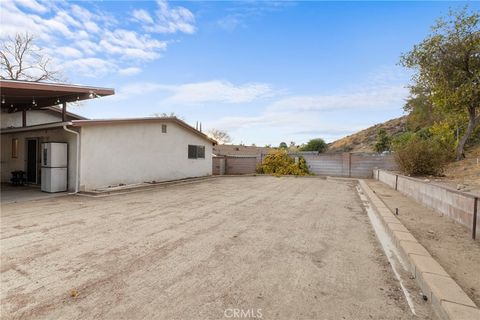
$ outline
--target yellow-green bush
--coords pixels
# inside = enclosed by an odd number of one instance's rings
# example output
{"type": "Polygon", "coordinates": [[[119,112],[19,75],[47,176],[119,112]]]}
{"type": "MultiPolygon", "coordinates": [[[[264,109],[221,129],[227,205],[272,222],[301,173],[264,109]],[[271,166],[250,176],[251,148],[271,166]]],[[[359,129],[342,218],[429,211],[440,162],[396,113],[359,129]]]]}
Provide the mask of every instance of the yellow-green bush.
{"type": "Polygon", "coordinates": [[[455,150],[457,146],[458,141],[455,137],[455,129],[448,123],[445,121],[443,122],[434,123],[429,129],[429,130],[432,135],[432,139],[439,144],[445,151],[447,157],[452,161],[455,157],[455,150]]]}
{"type": "Polygon", "coordinates": [[[278,176],[283,175],[297,175],[302,176],[309,175],[308,167],[304,158],[300,156],[297,164],[295,161],[292,157],[291,158],[285,150],[273,150],[266,156],[262,163],[257,166],[257,173],[270,174],[278,176]]]}
{"type": "Polygon", "coordinates": [[[451,158],[451,154],[450,150],[446,150],[437,140],[432,138],[424,139],[414,135],[401,143],[394,144],[394,152],[395,159],[401,171],[409,175],[438,175],[442,173],[445,166],[451,158]]]}

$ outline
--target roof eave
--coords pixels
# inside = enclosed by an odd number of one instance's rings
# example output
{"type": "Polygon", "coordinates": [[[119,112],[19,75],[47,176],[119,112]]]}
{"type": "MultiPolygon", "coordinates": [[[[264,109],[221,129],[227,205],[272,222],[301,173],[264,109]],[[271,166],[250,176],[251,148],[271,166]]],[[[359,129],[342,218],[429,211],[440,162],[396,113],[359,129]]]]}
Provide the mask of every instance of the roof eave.
{"type": "Polygon", "coordinates": [[[80,120],[72,120],[72,125],[79,127],[95,125],[115,124],[126,123],[125,124],[139,122],[137,123],[152,122],[171,122],[175,123],[193,133],[212,143],[212,145],[216,145],[218,142],[212,139],[202,132],[201,132],[189,125],[185,122],[175,117],[150,117],[148,118],[136,118],[114,119],[102,119],[80,120]]]}
{"type": "Polygon", "coordinates": [[[65,122],[57,122],[44,124],[29,126],[22,127],[4,128],[0,129],[0,133],[3,134],[15,133],[33,131],[43,130],[50,129],[60,128],[60,127],[72,125],[72,121],[67,121],[65,122]]]}

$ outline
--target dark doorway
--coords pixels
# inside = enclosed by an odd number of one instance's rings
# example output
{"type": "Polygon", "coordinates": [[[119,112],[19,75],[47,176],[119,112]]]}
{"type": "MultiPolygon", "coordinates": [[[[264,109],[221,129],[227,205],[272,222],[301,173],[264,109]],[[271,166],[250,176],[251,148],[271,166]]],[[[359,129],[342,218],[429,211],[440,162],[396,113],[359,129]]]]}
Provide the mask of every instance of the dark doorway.
{"type": "Polygon", "coordinates": [[[38,178],[37,180],[38,172],[38,167],[37,169],[38,163],[38,140],[34,139],[28,139],[26,140],[27,144],[26,156],[27,162],[26,171],[27,179],[27,183],[34,183],[34,184],[38,183],[38,178]]]}

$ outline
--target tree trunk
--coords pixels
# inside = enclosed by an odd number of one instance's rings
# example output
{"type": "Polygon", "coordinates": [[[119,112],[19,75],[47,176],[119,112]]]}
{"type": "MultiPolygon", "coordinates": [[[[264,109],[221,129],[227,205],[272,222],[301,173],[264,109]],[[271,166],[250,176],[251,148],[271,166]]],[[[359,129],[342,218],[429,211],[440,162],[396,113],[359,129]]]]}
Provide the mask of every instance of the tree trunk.
{"type": "Polygon", "coordinates": [[[467,128],[459,143],[457,147],[456,154],[456,160],[461,160],[464,156],[464,148],[466,143],[470,137],[473,132],[475,128],[478,124],[480,119],[480,116],[476,117],[475,107],[468,111],[469,116],[469,120],[467,128]]]}

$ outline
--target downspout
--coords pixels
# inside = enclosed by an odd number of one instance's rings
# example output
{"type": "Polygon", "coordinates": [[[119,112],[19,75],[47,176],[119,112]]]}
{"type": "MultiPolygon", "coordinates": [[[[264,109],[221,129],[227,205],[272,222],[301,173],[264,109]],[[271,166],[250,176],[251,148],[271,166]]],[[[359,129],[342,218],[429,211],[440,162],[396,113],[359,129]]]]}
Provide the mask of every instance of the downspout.
{"type": "Polygon", "coordinates": [[[78,193],[79,185],[79,172],[80,152],[80,136],[79,132],[70,129],[69,130],[65,124],[62,128],[66,131],[70,133],[72,133],[76,135],[76,159],[75,178],[76,176],[75,191],[71,194],[75,194],[78,193]]]}

